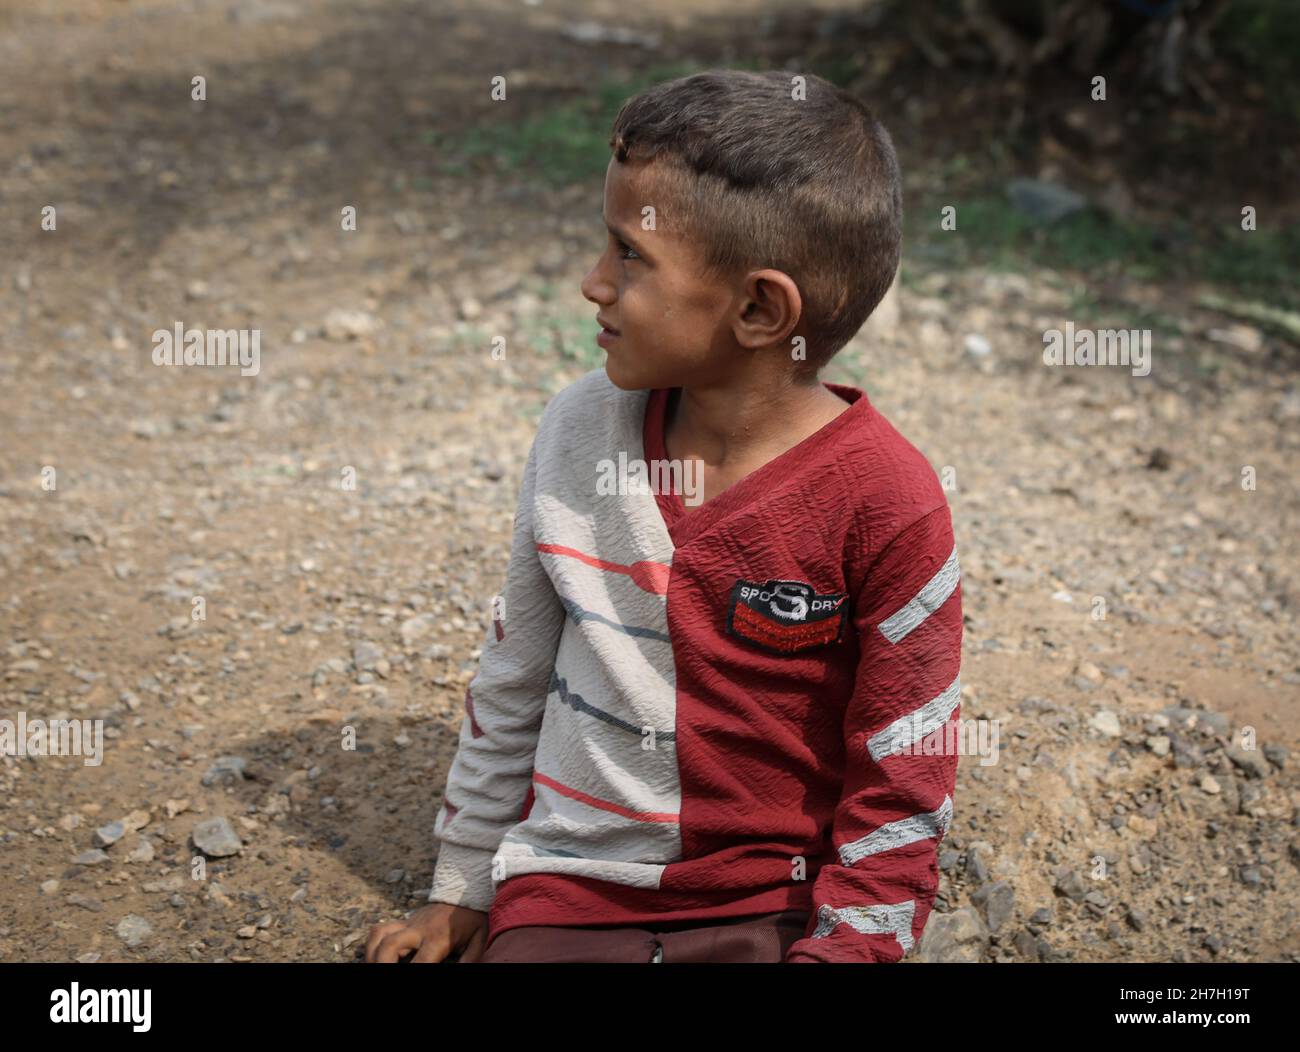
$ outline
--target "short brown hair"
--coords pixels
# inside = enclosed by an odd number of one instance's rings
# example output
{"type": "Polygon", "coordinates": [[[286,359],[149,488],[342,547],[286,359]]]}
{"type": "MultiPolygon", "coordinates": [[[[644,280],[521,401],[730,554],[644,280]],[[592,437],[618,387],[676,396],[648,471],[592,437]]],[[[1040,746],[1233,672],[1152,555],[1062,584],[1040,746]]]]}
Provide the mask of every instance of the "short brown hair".
{"type": "Polygon", "coordinates": [[[619,162],[659,160],[685,234],[702,245],[709,273],[720,277],[767,266],[788,273],[801,290],[809,333],[808,362],[818,369],[851,339],[885,295],[897,270],[901,250],[902,190],[900,170],[889,133],[861,100],[817,76],[804,74],[806,98],[794,99],[793,73],[709,70],[653,86],[625,102],[615,118],[610,144],[619,162]]]}

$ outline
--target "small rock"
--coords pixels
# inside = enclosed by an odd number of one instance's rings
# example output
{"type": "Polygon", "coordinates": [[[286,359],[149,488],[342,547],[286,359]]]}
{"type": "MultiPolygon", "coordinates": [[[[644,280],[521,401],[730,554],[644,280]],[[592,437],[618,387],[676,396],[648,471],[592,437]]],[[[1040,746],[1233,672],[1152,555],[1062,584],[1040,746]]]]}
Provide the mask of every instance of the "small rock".
{"type": "Polygon", "coordinates": [[[151,819],[150,811],[140,809],[132,812],[122,819],[121,822],[127,832],[134,832],[146,826],[151,819]]]}
{"type": "Polygon", "coordinates": [[[118,820],[97,828],[92,835],[92,841],[97,847],[106,848],[116,843],[127,832],[124,823],[118,820]]]}
{"type": "Polygon", "coordinates": [[[118,925],[116,929],[117,935],[122,938],[128,947],[135,947],[150,937],[153,933],[152,927],[145,919],[133,914],[128,914],[118,925]]]}
{"type": "Polygon", "coordinates": [[[1087,893],[1087,888],[1078,872],[1074,870],[1068,870],[1058,874],[1054,890],[1058,893],[1075,901],[1082,901],[1087,893]]]}
{"type": "Polygon", "coordinates": [[[1217,779],[1207,773],[1202,778],[1199,784],[1200,789],[1209,795],[1216,795],[1222,792],[1222,788],[1217,779]]]}
{"type": "Polygon", "coordinates": [[[371,335],[377,331],[380,325],[379,320],[373,315],[366,312],[336,308],[326,315],[321,331],[327,340],[337,341],[356,340],[371,335]]]}
{"type": "Polygon", "coordinates": [[[420,614],[403,621],[399,630],[404,648],[410,648],[427,636],[433,631],[436,625],[436,619],[429,614],[420,614]]]}
{"type": "Polygon", "coordinates": [[[159,881],[145,882],[142,886],[142,890],[147,893],[162,893],[180,891],[185,885],[187,880],[178,873],[173,874],[159,881]]]}
{"type": "Polygon", "coordinates": [[[191,834],[195,847],[205,855],[211,857],[225,857],[237,854],[242,848],[242,842],[226,818],[221,816],[217,816],[197,822],[191,834]]]}
{"type": "Polygon", "coordinates": [[[1129,814],[1127,818],[1126,824],[1129,829],[1146,839],[1152,838],[1156,835],[1158,828],[1157,822],[1138,814],[1129,814]]]}
{"type": "Polygon", "coordinates": [[[985,958],[989,945],[989,933],[977,910],[968,906],[946,914],[931,913],[918,949],[918,960],[929,963],[979,962],[985,958]]]}
{"type": "Polygon", "coordinates": [[[1264,778],[1271,774],[1270,765],[1265,755],[1258,749],[1249,750],[1243,748],[1235,743],[1229,743],[1224,750],[1229,759],[1250,778],[1264,778]]]}
{"type": "Polygon", "coordinates": [[[353,664],[358,671],[374,671],[376,666],[383,658],[383,652],[374,643],[363,641],[353,645],[353,664]]]}
{"type": "Polygon", "coordinates": [[[1122,733],[1122,728],[1118,717],[1115,713],[1108,710],[1100,710],[1090,719],[1090,726],[1107,737],[1119,737],[1122,733]]]}
{"type": "Polygon", "coordinates": [[[155,856],[155,851],[152,843],[147,837],[140,837],[135,848],[130,853],[127,857],[127,863],[146,863],[152,861],[155,856]]]}
{"type": "Polygon", "coordinates": [[[92,850],[86,851],[78,855],[73,859],[73,863],[79,865],[97,865],[110,861],[109,857],[105,851],[97,848],[92,850]]]}
{"type": "Polygon", "coordinates": [[[1008,196],[1016,208],[1034,221],[1045,224],[1053,223],[1086,207],[1087,201],[1083,196],[1056,184],[1034,179],[1018,178],[1010,181],[1005,188],[1008,196]]]}
{"type": "Polygon", "coordinates": [[[1021,956],[1031,960],[1037,960],[1039,956],[1038,951],[1037,941],[1033,935],[1026,931],[1020,931],[1014,936],[1013,943],[1015,949],[1021,956]]]}
{"type": "Polygon", "coordinates": [[[1084,904],[1094,915],[1099,917],[1103,915],[1109,907],[1109,902],[1105,895],[1099,890],[1094,890],[1087,893],[1082,900],[1084,904]]]}
{"type": "Polygon", "coordinates": [[[1194,725],[1201,724],[1212,732],[1221,735],[1229,735],[1230,721],[1226,715],[1205,710],[1189,708],[1175,705],[1165,708],[1162,712],[1183,729],[1187,729],[1189,721],[1194,725]]]}
{"type": "Polygon", "coordinates": [[[988,930],[992,934],[998,934],[1006,923],[1013,915],[1015,907],[1015,896],[1013,887],[1008,882],[1000,881],[979,887],[970,897],[973,904],[984,907],[988,930]]]}
{"type": "Polygon", "coordinates": [[[216,762],[210,766],[201,779],[201,784],[206,787],[210,787],[214,785],[229,786],[244,781],[247,764],[243,757],[233,756],[219,757],[216,762]]]}
{"type": "Polygon", "coordinates": [[[1103,674],[1099,668],[1093,663],[1084,661],[1080,663],[1076,669],[1076,675],[1089,682],[1095,684],[1102,682],[1103,674]]]}

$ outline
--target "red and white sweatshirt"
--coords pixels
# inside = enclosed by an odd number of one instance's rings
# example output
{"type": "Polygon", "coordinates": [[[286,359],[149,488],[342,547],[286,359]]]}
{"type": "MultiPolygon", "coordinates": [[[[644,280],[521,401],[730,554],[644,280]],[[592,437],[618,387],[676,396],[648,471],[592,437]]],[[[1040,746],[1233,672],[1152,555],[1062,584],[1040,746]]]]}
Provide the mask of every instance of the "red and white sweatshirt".
{"type": "Polygon", "coordinates": [[[664,412],[668,390],[622,391],[597,368],[553,397],[543,415],[523,476],[505,588],[494,604],[435,830],[441,842],[431,899],[489,912],[489,936],[520,925],[640,926],[802,909],[811,914],[806,936],[789,949],[787,962],[896,961],[920,939],[938,887],[937,848],[952,820],[957,755],[942,748],[945,724],[959,719],[961,617],[959,571],[947,501],[932,468],[855,387],[825,384],[851,407],[809,437],[698,507],[659,486],[637,485],[636,465],[665,465],[664,412]]]}

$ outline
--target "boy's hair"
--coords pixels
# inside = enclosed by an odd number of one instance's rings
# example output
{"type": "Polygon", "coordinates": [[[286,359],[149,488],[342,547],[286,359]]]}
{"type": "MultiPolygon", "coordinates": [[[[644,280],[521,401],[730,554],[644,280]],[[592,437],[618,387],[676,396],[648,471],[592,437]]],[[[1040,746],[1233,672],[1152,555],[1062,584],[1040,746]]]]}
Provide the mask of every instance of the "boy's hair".
{"type": "Polygon", "coordinates": [[[787,73],[711,70],[656,85],[626,101],[615,118],[610,145],[620,163],[656,160],[684,234],[702,246],[709,275],[717,279],[767,266],[786,272],[799,286],[809,333],[808,364],[818,369],[852,338],[887,292],[898,266],[901,248],[902,188],[898,163],[889,133],[858,98],[814,75],[805,75],[806,99],[794,99],[794,76],[787,73]]]}

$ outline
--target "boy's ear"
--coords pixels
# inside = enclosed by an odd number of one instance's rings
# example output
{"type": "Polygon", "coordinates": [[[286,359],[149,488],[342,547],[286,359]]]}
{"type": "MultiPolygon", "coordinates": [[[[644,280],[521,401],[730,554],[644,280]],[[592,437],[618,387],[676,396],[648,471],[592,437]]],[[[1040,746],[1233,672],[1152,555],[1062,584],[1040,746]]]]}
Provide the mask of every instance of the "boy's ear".
{"type": "Polygon", "coordinates": [[[752,272],[746,277],[742,293],[744,305],[733,325],[734,334],[739,345],[750,350],[786,343],[799,323],[802,313],[802,298],[796,283],[784,272],[774,269],[765,269],[752,272]]]}

